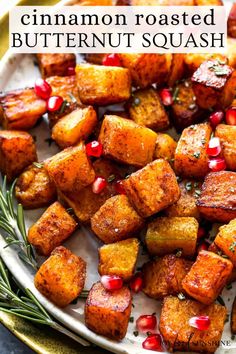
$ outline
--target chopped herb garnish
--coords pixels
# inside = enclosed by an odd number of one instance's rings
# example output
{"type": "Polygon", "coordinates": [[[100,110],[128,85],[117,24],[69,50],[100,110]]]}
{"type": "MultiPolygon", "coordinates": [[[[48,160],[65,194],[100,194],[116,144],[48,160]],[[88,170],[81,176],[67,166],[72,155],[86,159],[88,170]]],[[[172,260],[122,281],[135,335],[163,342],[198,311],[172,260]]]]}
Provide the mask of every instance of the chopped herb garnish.
{"type": "Polygon", "coordinates": [[[202,145],[205,145],[206,141],[205,137],[204,139],[203,137],[201,140],[202,145]]]}
{"type": "Polygon", "coordinates": [[[77,101],[75,97],[72,93],[68,93],[68,96],[72,99],[70,100],[74,103],[77,103],[77,101]]]}
{"type": "Polygon", "coordinates": [[[114,181],[116,177],[114,174],[111,174],[108,178],[107,180],[109,184],[110,183],[114,181]]]}
{"type": "Polygon", "coordinates": [[[180,257],[182,256],[182,249],[178,249],[175,255],[175,256],[179,258],[180,257]]]}
{"type": "Polygon", "coordinates": [[[49,147],[51,146],[54,141],[52,138],[49,138],[45,139],[45,142],[47,142],[49,147]]]}
{"type": "Polygon", "coordinates": [[[236,240],[234,243],[233,241],[229,247],[229,250],[234,253],[235,252],[236,242],[236,240]]]}
{"type": "Polygon", "coordinates": [[[191,125],[189,128],[193,130],[196,130],[197,128],[197,126],[195,125],[191,125]]]}
{"type": "Polygon", "coordinates": [[[198,159],[200,156],[200,152],[195,152],[193,155],[194,157],[198,159]]]}
{"type": "Polygon", "coordinates": [[[133,100],[132,105],[135,106],[139,106],[141,102],[141,101],[139,97],[135,97],[133,100]]]}
{"type": "Polygon", "coordinates": [[[235,188],[234,187],[230,187],[230,192],[234,193],[235,192],[235,188]]]}
{"type": "Polygon", "coordinates": [[[196,108],[196,104],[194,102],[193,104],[191,104],[187,107],[191,110],[194,110],[196,108]]]}
{"type": "Polygon", "coordinates": [[[188,182],[185,184],[185,188],[187,191],[191,191],[192,189],[192,182],[188,182]]]}
{"type": "Polygon", "coordinates": [[[177,296],[180,301],[181,299],[181,301],[186,299],[185,295],[183,293],[179,293],[177,296]]]}
{"type": "Polygon", "coordinates": [[[231,283],[226,285],[226,289],[228,290],[232,289],[232,284],[231,283]]]}
{"type": "Polygon", "coordinates": [[[42,168],[43,166],[43,164],[42,163],[34,162],[33,161],[33,165],[38,168],[42,168]]]}
{"type": "Polygon", "coordinates": [[[173,93],[173,97],[172,95],[173,99],[173,102],[176,102],[178,99],[179,87],[176,87],[173,93]]]}
{"type": "Polygon", "coordinates": [[[130,176],[130,174],[126,174],[124,178],[124,179],[128,179],[130,176]]]}
{"type": "Polygon", "coordinates": [[[220,296],[218,296],[217,301],[223,306],[225,306],[225,303],[222,297],[220,296]]]}
{"type": "Polygon", "coordinates": [[[222,66],[219,64],[213,64],[213,65],[208,67],[212,72],[213,70],[216,76],[221,76],[228,75],[229,73],[229,71],[227,67],[223,66],[222,66]]]}
{"type": "Polygon", "coordinates": [[[129,322],[132,323],[134,322],[134,317],[130,317],[129,322]]]}
{"type": "Polygon", "coordinates": [[[177,182],[181,182],[182,180],[183,179],[179,176],[176,176],[177,182]]]}
{"type": "Polygon", "coordinates": [[[199,198],[201,194],[201,190],[200,189],[196,189],[194,193],[194,197],[197,198],[199,198]]]}
{"type": "Polygon", "coordinates": [[[199,182],[194,182],[194,188],[197,188],[199,186],[199,182]]]}
{"type": "Polygon", "coordinates": [[[136,338],[139,334],[139,332],[138,331],[134,331],[133,334],[136,338]]]}
{"type": "Polygon", "coordinates": [[[59,114],[62,114],[64,112],[68,102],[65,100],[64,100],[59,111],[59,114]]]}

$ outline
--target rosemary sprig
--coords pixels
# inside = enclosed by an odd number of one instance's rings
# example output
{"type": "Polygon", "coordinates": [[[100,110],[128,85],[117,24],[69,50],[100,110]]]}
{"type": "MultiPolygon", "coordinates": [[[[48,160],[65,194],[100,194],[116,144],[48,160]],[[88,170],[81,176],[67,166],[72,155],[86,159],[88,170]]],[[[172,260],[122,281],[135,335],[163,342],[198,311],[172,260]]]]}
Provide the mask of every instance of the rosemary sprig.
{"type": "Polygon", "coordinates": [[[4,264],[0,258],[0,310],[7,313],[13,314],[17,316],[31,321],[40,324],[47,325],[60,332],[68,336],[81,344],[89,347],[90,343],[71,332],[61,325],[53,320],[53,319],[39,302],[34,295],[29,289],[19,289],[15,292],[11,286],[13,279],[4,264]],[[22,297],[18,294],[22,292],[22,297]]]}
{"type": "Polygon", "coordinates": [[[27,236],[24,217],[23,208],[21,204],[17,204],[15,208],[13,201],[13,193],[16,181],[13,182],[9,190],[7,188],[6,176],[3,179],[2,185],[0,188],[0,227],[4,232],[1,234],[4,238],[7,243],[6,247],[10,246],[15,245],[20,249],[19,256],[23,261],[31,266],[35,269],[37,269],[37,264],[35,258],[34,250],[27,240],[27,236]]]}

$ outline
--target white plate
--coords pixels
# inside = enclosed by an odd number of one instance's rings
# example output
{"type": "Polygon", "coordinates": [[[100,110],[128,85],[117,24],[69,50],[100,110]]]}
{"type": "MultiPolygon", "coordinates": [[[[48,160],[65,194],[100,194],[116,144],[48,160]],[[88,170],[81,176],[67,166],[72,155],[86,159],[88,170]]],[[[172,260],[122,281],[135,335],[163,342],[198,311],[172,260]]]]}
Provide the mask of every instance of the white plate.
{"type": "MultiPolygon", "coordinates": [[[[142,354],[147,354],[147,350],[143,350],[141,344],[144,339],[140,334],[137,338],[133,334],[135,323],[130,323],[126,337],[122,342],[118,343],[97,335],[89,330],[84,324],[84,301],[80,299],[76,305],[71,305],[64,309],[59,308],[50,302],[37,291],[33,283],[34,274],[20,261],[13,249],[8,248],[4,249],[5,241],[0,236],[0,254],[7,266],[21,285],[31,290],[42,304],[56,319],[75,332],[92,342],[115,353],[142,354]]],[[[34,64],[34,57],[29,55],[9,55],[1,62],[0,73],[0,90],[7,90],[29,86],[33,86],[35,79],[40,76],[38,69],[34,64]]],[[[85,288],[88,289],[100,278],[97,271],[98,258],[97,249],[101,245],[97,239],[90,230],[81,227],[64,245],[87,261],[87,276],[85,288]]],[[[50,137],[50,132],[45,118],[40,125],[33,129],[30,133],[37,137],[37,146],[39,161],[56,153],[58,150],[54,143],[49,147],[45,139],[50,137]]],[[[132,315],[135,321],[140,314],[149,314],[156,312],[158,318],[160,313],[160,302],[151,299],[142,294],[134,295],[133,303],[135,307],[132,308],[132,315]]],[[[40,209],[26,212],[26,221],[28,227],[41,216],[44,210],[40,209]]],[[[233,296],[235,293],[236,287],[234,284],[234,288],[230,290],[224,290],[223,297],[229,312],[231,308],[233,296]]],[[[236,344],[231,342],[231,347],[225,346],[223,342],[217,351],[217,354],[229,353],[236,350],[236,344]]],[[[225,326],[224,333],[222,338],[222,342],[231,340],[229,321],[225,326]]],[[[144,254],[139,256],[139,264],[143,264],[147,258],[144,254]]]]}

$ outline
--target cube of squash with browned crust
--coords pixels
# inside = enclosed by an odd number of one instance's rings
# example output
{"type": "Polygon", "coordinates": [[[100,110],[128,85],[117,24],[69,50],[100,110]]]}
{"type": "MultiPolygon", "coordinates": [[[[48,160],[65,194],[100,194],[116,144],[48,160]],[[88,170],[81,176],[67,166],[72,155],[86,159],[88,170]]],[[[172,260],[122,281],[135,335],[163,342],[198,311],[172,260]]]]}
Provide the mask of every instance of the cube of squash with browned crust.
{"type": "Polygon", "coordinates": [[[56,142],[62,149],[76,144],[82,139],[86,139],[93,131],[98,121],[96,111],[91,106],[84,108],[78,108],[67,115],[61,118],[54,126],[52,130],[52,137],[56,142]]]}
{"type": "Polygon", "coordinates": [[[207,306],[195,301],[187,299],[188,300],[180,300],[176,297],[170,296],[165,298],[161,312],[159,327],[161,333],[169,351],[174,351],[201,352],[214,353],[219,345],[223,331],[227,313],[227,309],[223,306],[218,304],[214,304],[207,306]],[[210,320],[210,326],[207,330],[201,331],[189,325],[189,320],[196,316],[208,316],[210,320]]]}
{"type": "Polygon", "coordinates": [[[215,132],[215,136],[219,137],[222,149],[222,153],[224,158],[226,162],[227,168],[230,170],[236,171],[236,126],[229,125],[223,124],[219,124],[216,128],[215,132]]]}
{"type": "Polygon", "coordinates": [[[199,227],[198,223],[196,219],[192,217],[159,217],[153,221],[154,222],[149,223],[145,239],[148,250],[151,255],[163,255],[174,252],[177,250],[181,250],[184,256],[192,256],[195,254],[196,248],[198,228],[199,227]]]}
{"type": "Polygon", "coordinates": [[[164,130],[168,128],[170,124],[168,116],[164,108],[160,98],[156,90],[150,88],[148,89],[138,90],[133,93],[131,98],[127,105],[129,112],[130,118],[136,123],[142,126],[147,127],[156,131],[164,130]]]}
{"type": "Polygon", "coordinates": [[[86,153],[85,144],[82,142],[77,145],[78,146],[68,148],[62,151],[45,161],[45,167],[49,175],[52,179],[59,190],[63,193],[71,192],[75,193],[79,191],[93,182],[95,178],[95,173],[91,163],[86,153]]]}
{"type": "Polygon", "coordinates": [[[194,0],[195,2],[195,6],[222,6],[224,5],[222,1],[220,0],[194,0]]]}
{"type": "Polygon", "coordinates": [[[117,0],[116,5],[125,6],[194,6],[194,0],[117,0]]]}
{"type": "Polygon", "coordinates": [[[137,213],[133,208],[128,199],[125,195],[117,195],[109,198],[93,216],[91,219],[91,227],[93,231],[103,242],[107,244],[112,243],[126,239],[130,238],[133,235],[140,230],[143,225],[144,221],[137,213]]]}
{"type": "Polygon", "coordinates": [[[46,210],[36,223],[31,226],[28,232],[28,240],[35,248],[40,255],[49,256],[54,249],[59,246],[75,231],[77,224],[73,218],[59,202],[55,202],[49,207],[46,210]]]}
{"type": "Polygon", "coordinates": [[[180,196],[180,192],[176,177],[168,162],[162,159],[158,159],[149,164],[136,172],[131,174],[128,178],[124,180],[123,185],[130,201],[140,215],[144,217],[150,216],[162,210],[177,201],[180,196]]]}
{"type": "Polygon", "coordinates": [[[0,133],[0,170],[3,175],[6,175],[8,181],[12,181],[16,177],[23,172],[23,170],[37,160],[37,156],[35,144],[33,139],[31,135],[26,132],[20,131],[14,131],[2,130],[0,133]]]}
{"type": "Polygon", "coordinates": [[[49,53],[40,53],[42,54],[37,54],[37,58],[39,66],[40,71],[43,78],[47,78],[48,77],[57,75],[58,76],[67,76],[68,74],[68,68],[71,67],[75,67],[76,63],[76,58],[74,54],[70,53],[55,53],[53,54],[49,53]]]}
{"type": "Polygon", "coordinates": [[[174,158],[175,151],[177,144],[176,142],[170,135],[161,133],[157,133],[156,146],[154,155],[154,159],[164,159],[171,163],[173,162],[174,158]]]}
{"type": "Polygon", "coordinates": [[[46,101],[38,97],[35,92],[33,88],[27,88],[25,89],[20,89],[0,94],[0,121],[2,125],[5,129],[18,130],[28,130],[32,128],[43,114],[46,113],[46,101]]]}
{"type": "Polygon", "coordinates": [[[210,124],[206,123],[202,123],[197,125],[193,125],[189,127],[184,129],[178,142],[177,147],[175,151],[175,156],[174,167],[176,174],[185,177],[191,177],[199,179],[203,178],[209,171],[208,162],[209,158],[206,150],[211,136],[212,130],[210,124]]]}
{"type": "MultiPolygon", "coordinates": [[[[92,189],[92,185],[87,186],[78,192],[73,192],[61,195],[61,196],[73,210],[79,221],[85,224],[89,224],[91,218],[99,209],[105,202],[105,201],[111,197],[115,194],[114,187],[112,183],[108,183],[107,187],[99,194],[95,194],[92,189]]],[[[103,177],[107,180],[114,177],[119,178],[120,175],[119,170],[111,161],[103,159],[98,159],[93,163],[93,167],[96,175],[103,177]]]]}
{"type": "Polygon", "coordinates": [[[216,245],[223,253],[224,254],[229,257],[229,258],[236,267],[236,219],[229,221],[229,224],[221,226],[217,235],[214,241],[216,245]]]}
{"type": "Polygon", "coordinates": [[[86,276],[86,262],[81,258],[74,254],[69,250],[62,246],[55,248],[51,255],[41,266],[35,276],[34,283],[39,292],[43,294],[48,299],[58,306],[60,307],[64,307],[70,304],[73,300],[77,298],[81,292],[83,290],[86,276]]]}
{"type": "Polygon", "coordinates": [[[119,103],[128,100],[131,94],[131,80],[129,70],[121,67],[107,66],[84,64],[80,64],[76,66],[77,85],[79,92],[79,96],[81,100],[84,104],[105,106],[111,104],[119,103]]]}
{"type": "Polygon", "coordinates": [[[182,131],[183,129],[204,119],[204,111],[197,105],[196,101],[196,97],[193,91],[192,86],[191,80],[187,79],[178,83],[177,83],[173,90],[173,95],[175,98],[173,103],[171,106],[171,114],[174,125],[178,131],[182,131]]]}
{"type": "Polygon", "coordinates": [[[191,268],[193,262],[177,257],[174,255],[169,255],[149,262],[143,265],[142,271],[143,277],[143,292],[147,295],[152,298],[159,299],[163,299],[165,296],[177,294],[183,291],[182,285],[182,281],[191,268]]]}
{"type": "Polygon", "coordinates": [[[89,54],[85,54],[85,58],[87,62],[98,65],[102,65],[103,60],[107,54],[102,53],[98,54],[93,53],[89,54]]]}
{"type": "Polygon", "coordinates": [[[228,57],[225,55],[221,54],[217,54],[209,53],[210,54],[204,53],[186,53],[184,58],[185,64],[185,68],[187,72],[187,73],[190,77],[199,67],[204,61],[211,60],[219,60],[224,63],[230,65],[229,62],[228,57]]]}
{"type": "Polygon", "coordinates": [[[199,196],[201,184],[202,183],[188,180],[184,180],[179,183],[179,186],[181,193],[180,197],[178,201],[167,208],[165,210],[165,214],[170,217],[193,217],[197,219],[198,221],[200,218],[200,214],[196,204],[196,201],[199,196]]]}
{"type": "Polygon", "coordinates": [[[192,77],[193,89],[197,99],[197,104],[204,109],[212,108],[217,106],[221,106],[226,107],[230,105],[233,100],[235,96],[236,90],[236,72],[233,71],[233,68],[225,64],[218,60],[209,60],[202,63],[199,68],[195,71],[192,77]]]}
{"type": "Polygon", "coordinates": [[[201,194],[196,203],[199,210],[203,217],[209,220],[219,222],[226,223],[235,218],[236,218],[236,193],[235,195],[236,188],[236,173],[228,171],[221,171],[219,172],[209,173],[206,177],[201,190],[201,194]]]}
{"type": "Polygon", "coordinates": [[[113,115],[114,116],[109,115],[104,118],[99,136],[99,140],[103,146],[103,155],[106,157],[111,158],[123,163],[141,167],[152,161],[155,149],[156,140],[157,134],[150,129],[141,126],[130,120],[113,115]]]}
{"type": "Polygon", "coordinates": [[[130,315],[131,313],[132,299],[130,291],[127,287],[122,287],[121,289],[110,292],[111,291],[106,290],[100,282],[96,282],[93,286],[90,291],[85,305],[85,323],[88,328],[97,334],[105,336],[115,340],[122,340],[125,336],[127,331],[130,315]]]}
{"type": "Polygon", "coordinates": [[[15,190],[15,195],[18,201],[18,202],[22,204],[24,208],[29,209],[33,209],[47,206],[55,200],[57,195],[56,190],[55,184],[51,180],[47,172],[43,166],[43,164],[30,165],[17,179],[15,190]]]}
{"type": "MultiPolygon", "coordinates": [[[[123,67],[129,69],[131,76],[132,80],[132,84],[136,87],[145,88],[149,86],[154,83],[158,83],[158,85],[162,85],[167,81],[170,70],[172,58],[172,54],[164,54],[166,55],[158,54],[132,54],[126,53],[124,54],[119,54],[120,59],[123,67]]],[[[145,5],[149,5],[146,2],[145,5]]]]}
{"type": "MultiPolygon", "coordinates": [[[[176,83],[178,80],[182,79],[184,74],[185,68],[185,64],[184,59],[185,55],[183,54],[172,54],[172,58],[170,70],[168,79],[167,84],[169,87],[173,87],[176,83]]],[[[181,0],[183,1],[190,2],[194,0],[192,0],[181,0]]],[[[178,6],[181,6],[181,4],[178,4],[178,6]]],[[[164,6],[166,5],[161,5],[164,6]]],[[[166,0],[168,1],[170,0],[166,0]]],[[[177,1],[179,0],[175,0],[177,1]]]]}
{"type": "Polygon", "coordinates": [[[191,268],[189,272],[183,280],[182,285],[187,294],[197,300],[204,304],[208,305],[214,302],[219,295],[226,284],[229,277],[232,272],[233,266],[232,262],[227,259],[220,256],[212,252],[206,251],[200,251],[195,262],[191,268]]]}
{"type": "Polygon", "coordinates": [[[135,238],[125,240],[121,241],[111,244],[102,246],[99,250],[99,263],[98,270],[100,275],[116,275],[122,277],[123,281],[128,281],[133,276],[138,255],[139,249],[139,241],[135,238]]]}
{"type": "Polygon", "coordinates": [[[231,38],[236,38],[236,3],[233,3],[228,17],[227,26],[227,30],[228,36],[233,37],[231,38]]]}

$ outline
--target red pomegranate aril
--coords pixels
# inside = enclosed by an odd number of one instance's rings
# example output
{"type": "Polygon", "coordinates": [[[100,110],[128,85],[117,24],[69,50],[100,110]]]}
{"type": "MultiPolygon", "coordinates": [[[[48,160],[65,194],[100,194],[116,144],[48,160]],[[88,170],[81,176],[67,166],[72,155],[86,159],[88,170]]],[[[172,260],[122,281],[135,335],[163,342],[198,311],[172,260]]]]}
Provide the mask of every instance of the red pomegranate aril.
{"type": "Polygon", "coordinates": [[[207,147],[207,150],[206,151],[209,156],[213,156],[214,157],[219,155],[221,151],[220,139],[218,137],[215,137],[211,138],[207,147]]]}
{"type": "Polygon", "coordinates": [[[105,178],[101,177],[96,177],[92,185],[92,189],[93,193],[98,194],[100,194],[107,186],[107,182],[105,178]]]}
{"type": "Polygon", "coordinates": [[[198,316],[190,318],[189,323],[190,326],[198,329],[199,330],[203,331],[204,330],[208,330],[210,326],[210,318],[207,316],[198,316]]]}
{"type": "Polygon", "coordinates": [[[49,112],[53,112],[58,111],[61,107],[64,101],[62,97],[60,96],[51,96],[47,101],[47,109],[49,112]]]}
{"type": "Polygon", "coordinates": [[[103,59],[102,64],[105,66],[122,66],[121,63],[120,59],[118,54],[110,54],[106,55],[103,59]]]}
{"type": "Polygon", "coordinates": [[[204,228],[203,227],[199,227],[198,231],[197,238],[200,239],[206,236],[206,232],[204,228]]]}
{"type": "Polygon", "coordinates": [[[86,153],[88,156],[99,157],[102,155],[103,147],[102,149],[102,144],[99,142],[95,140],[87,144],[86,145],[86,153]]]}
{"type": "Polygon", "coordinates": [[[204,242],[203,242],[198,246],[197,250],[197,254],[198,253],[204,250],[204,251],[208,250],[208,244],[204,242]]]}
{"type": "Polygon", "coordinates": [[[142,290],[143,284],[143,280],[141,274],[140,275],[139,273],[135,275],[131,280],[129,285],[131,290],[136,293],[140,292],[142,290]]]}
{"type": "Polygon", "coordinates": [[[144,341],[142,344],[142,347],[145,349],[155,351],[163,351],[162,344],[161,335],[159,334],[152,334],[154,335],[149,335],[144,341]]]}
{"type": "Polygon", "coordinates": [[[172,95],[169,89],[165,88],[163,89],[159,92],[163,105],[168,106],[172,105],[173,101],[172,95]]]}
{"type": "Polygon", "coordinates": [[[136,326],[138,331],[144,333],[154,330],[157,324],[157,320],[155,315],[153,314],[151,315],[143,315],[139,317],[136,321],[136,326]]]}
{"type": "Polygon", "coordinates": [[[213,113],[209,116],[210,125],[211,123],[212,128],[214,128],[219,124],[221,123],[224,117],[224,112],[222,111],[217,111],[213,113]]]}
{"type": "Polygon", "coordinates": [[[227,124],[230,125],[236,125],[236,107],[232,107],[230,108],[226,111],[226,115],[225,119],[227,124]]]}
{"type": "Polygon", "coordinates": [[[115,191],[119,194],[126,194],[126,193],[125,189],[123,185],[123,181],[121,180],[117,180],[115,183],[115,191]]]}
{"type": "Polygon", "coordinates": [[[67,74],[68,76],[72,76],[75,75],[75,67],[68,67],[67,70],[67,74]]]}
{"type": "Polygon", "coordinates": [[[35,82],[34,90],[37,96],[45,100],[46,100],[50,97],[52,90],[51,86],[47,83],[47,81],[41,78],[38,78],[35,82]]]}
{"type": "Polygon", "coordinates": [[[214,172],[218,172],[226,169],[226,163],[224,159],[222,158],[213,158],[215,159],[210,159],[208,163],[209,169],[214,172]]]}
{"type": "Polygon", "coordinates": [[[121,289],[123,285],[123,279],[121,277],[113,275],[103,275],[101,278],[101,282],[105,289],[110,290],[108,291],[113,291],[121,289]]]}

